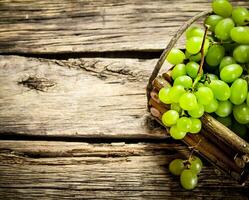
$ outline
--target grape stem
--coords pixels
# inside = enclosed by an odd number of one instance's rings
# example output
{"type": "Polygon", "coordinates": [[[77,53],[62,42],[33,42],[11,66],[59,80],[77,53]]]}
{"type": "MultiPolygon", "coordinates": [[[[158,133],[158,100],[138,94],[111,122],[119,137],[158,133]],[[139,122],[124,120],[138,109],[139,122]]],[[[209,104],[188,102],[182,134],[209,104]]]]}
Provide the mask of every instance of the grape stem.
{"type": "Polygon", "coordinates": [[[198,74],[202,75],[203,71],[204,58],[205,58],[204,50],[204,46],[208,31],[208,27],[206,25],[205,27],[205,31],[201,47],[201,62],[199,67],[198,74]]]}
{"type": "Polygon", "coordinates": [[[194,90],[197,83],[201,80],[203,73],[203,67],[205,55],[204,50],[204,46],[205,42],[208,32],[208,26],[205,25],[205,31],[202,42],[201,47],[201,60],[198,71],[198,74],[194,81],[192,88],[194,90]]]}

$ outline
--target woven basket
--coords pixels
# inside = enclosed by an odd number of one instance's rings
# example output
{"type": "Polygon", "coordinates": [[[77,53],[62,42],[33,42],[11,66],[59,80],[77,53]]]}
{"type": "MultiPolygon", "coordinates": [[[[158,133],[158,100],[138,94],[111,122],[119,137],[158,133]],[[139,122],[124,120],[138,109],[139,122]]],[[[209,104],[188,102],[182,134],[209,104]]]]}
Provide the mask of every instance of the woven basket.
{"type": "MultiPolygon", "coordinates": [[[[206,113],[201,117],[202,125],[202,131],[198,134],[188,134],[184,137],[183,142],[196,151],[221,170],[230,175],[240,183],[243,184],[248,179],[249,173],[249,144],[243,139],[215,119],[206,113]]],[[[212,12],[206,11],[200,13],[184,23],[172,38],[168,45],[164,50],[157,63],[149,79],[147,89],[148,111],[151,113],[152,117],[162,125],[161,118],[162,114],[168,110],[170,106],[160,102],[158,98],[158,93],[161,88],[171,83],[170,71],[169,70],[160,75],[158,75],[161,68],[168,54],[178,40],[188,27],[202,17],[208,16],[212,12]]]]}

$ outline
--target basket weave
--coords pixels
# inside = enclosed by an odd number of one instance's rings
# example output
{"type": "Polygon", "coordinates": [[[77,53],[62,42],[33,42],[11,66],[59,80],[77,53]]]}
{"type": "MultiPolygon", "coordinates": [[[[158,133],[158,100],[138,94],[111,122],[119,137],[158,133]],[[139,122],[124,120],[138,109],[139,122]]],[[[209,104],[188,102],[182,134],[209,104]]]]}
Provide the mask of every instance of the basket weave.
{"type": "MultiPolygon", "coordinates": [[[[229,174],[242,184],[248,179],[249,173],[249,144],[229,129],[212,117],[206,113],[205,113],[201,119],[202,123],[202,131],[198,134],[188,134],[184,137],[183,142],[196,151],[221,170],[229,174]]],[[[171,78],[170,75],[169,70],[161,75],[158,75],[161,68],[167,56],[178,40],[188,27],[202,17],[208,16],[212,12],[208,11],[205,11],[198,14],[183,24],[171,40],[161,55],[149,79],[147,87],[147,94],[148,110],[156,121],[163,125],[161,121],[161,115],[169,109],[168,105],[161,103],[158,98],[158,93],[160,89],[170,83],[171,78]]]]}

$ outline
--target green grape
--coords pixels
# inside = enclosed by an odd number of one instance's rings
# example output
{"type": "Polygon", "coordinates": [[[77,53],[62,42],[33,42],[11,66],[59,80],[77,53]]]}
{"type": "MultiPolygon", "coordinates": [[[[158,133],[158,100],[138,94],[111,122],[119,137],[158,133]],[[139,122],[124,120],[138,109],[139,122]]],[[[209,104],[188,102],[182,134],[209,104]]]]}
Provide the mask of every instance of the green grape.
{"type": "Polygon", "coordinates": [[[219,45],[212,45],[208,50],[206,57],[206,61],[208,65],[214,67],[219,65],[221,61],[225,54],[225,50],[223,46],[219,45]]]}
{"type": "Polygon", "coordinates": [[[181,76],[186,75],[186,69],[184,64],[180,64],[176,65],[173,69],[171,73],[171,77],[173,78],[174,81],[177,77],[181,76]]]}
{"type": "Polygon", "coordinates": [[[192,118],[190,118],[192,122],[191,128],[189,132],[193,134],[199,133],[201,131],[202,125],[200,119],[190,117],[192,118]]]}
{"type": "Polygon", "coordinates": [[[186,170],[183,170],[180,176],[180,182],[183,188],[188,190],[192,190],[193,189],[197,186],[198,180],[197,176],[195,172],[189,169],[184,169],[186,170]]]}
{"type": "Polygon", "coordinates": [[[212,4],[212,8],[215,14],[219,15],[223,17],[229,17],[231,15],[233,7],[232,6],[227,0],[214,0],[212,4]]]}
{"type": "Polygon", "coordinates": [[[212,90],[210,88],[203,86],[205,87],[202,87],[198,88],[197,92],[195,94],[197,98],[198,102],[199,103],[203,105],[207,105],[211,103],[210,102],[213,100],[214,96],[212,90]]]}
{"type": "Polygon", "coordinates": [[[233,52],[233,56],[236,61],[240,63],[245,63],[249,62],[249,45],[239,45],[239,46],[235,48],[233,52]]]}
{"type": "Polygon", "coordinates": [[[236,62],[234,58],[230,56],[227,56],[223,57],[223,58],[220,63],[219,68],[220,72],[225,66],[229,65],[234,64],[236,64],[236,62]]]}
{"type": "Polygon", "coordinates": [[[246,102],[249,107],[249,93],[248,91],[247,98],[246,102]]]}
{"type": "Polygon", "coordinates": [[[231,119],[230,115],[226,117],[221,117],[217,116],[216,119],[217,120],[225,126],[227,127],[231,127],[232,123],[232,119],[231,119]]]}
{"type": "Polygon", "coordinates": [[[162,122],[165,126],[170,127],[176,124],[178,119],[179,119],[179,113],[177,111],[173,110],[170,110],[166,112],[162,115],[162,122]]]}
{"type": "MultiPolygon", "coordinates": [[[[187,38],[186,45],[186,49],[189,53],[194,54],[196,54],[200,52],[203,38],[202,37],[198,37],[194,36],[195,37],[192,37],[188,39],[187,38]]],[[[204,47],[204,51],[206,51],[209,47],[209,40],[207,39],[205,39],[204,47]]]]}
{"type": "Polygon", "coordinates": [[[180,119],[178,120],[176,125],[179,131],[188,132],[191,128],[192,123],[191,119],[190,119],[187,117],[180,117],[182,118],[178,118],[180,119]]]}
{"type": "Polygon", "coordinates": [[[185,58],[185,54],[180,50],[176,48],[173,48],[169,53],[167,57],[167,61],[171,64],[176,65],[182,63],[185,58]]]}
{"type": "Polygon", "coordinates": [[[197,104],[197,106],[193,109],[188,111],[188,113],[191,117],[196,118],[200,118],[204,113],[204,106],[201,104],[197,104]]]}
{"type": "Polygon", "coordinates": [[[243,103],[244,104],[234,106],[233,111],[233,115],[237,122],[241,124],[248,124],[249,122],[249,106],[248,108],[247,104],[243,103]]]}
{"type": "Polygon", "coordinates": [[[234,27],[235,25],[232,19],[228,18],[226,18],[224,19],[219,22],[218,23],[215,28],[215,34],[217,38],[224,41],[230,39],[230,32],[234,27]]]}
{"type": "Polygon", "coordinates": [[[188,168],[197,174],[199,174],[201,172],[203,165],[202,161],[200,160],[201,159],[195,156],[192,156],[190,160],[190,168],[188,168]]]}
{"type": "Polygon", "coordinates": [[[182,75],[184,76],[180,76],[176,78],[174,82],[174,86],[180,85],[184,87],[185,88],[191,88],[193,83],[192,79],[188,76],[186,75],[182,75]]]}
{"type": "Polygon", "coordinates": [[[248,24],[249,18],[249,13],[247,9],[243,7],[237,7],[233,9],[232,14],[232,18],[237,25],[246,25],[247,22],[248,24]]]}
{"type": "Polygon", "coordinates": [[[207,74],[207,76],[210,81],[213,80],[219,80],[218,76],[214,74],[207,74]]]}
{"type": "Polygon", "coordinates": [[[233,109],[232,103],[228,100],[224,101],[217,102],[219,103],[218,108],[215,113],[219,116],[222,117],[226,117],[232,113],[232,107],[233,109]]]}
{"type": "Polygon", "coordinates": [[[242,138],[246,139],[248,137],[247,130],[247,126],[245,125],[240,124],[236,121],[235,120],[232,124],[231,130],[242,138]]]}
{"type": "Polygon", "coordinates": [[[174,110],[178,112],[179,114],[182,110],[179,104],[177,103],[172,103],[170,107],[171,110],[174,110]]]}
{"type": "Polygon", "coordinates": [[[184,93],[181,97],[180,96],[179,103],[181,108],[188,111],[194,109],[197,105],[197,100],[194,94],[189,92],[184,93]]]}
{"type": "Polygon", "coordinates": [[[246,99],[248,94],[248,84],[246,80],[240,78],[236,80],[232,83],[232,84],[230,88],[231,89],[231,93],[230,100],[233,104],[238,105],[242,104],[246,99]]]}
{"type": "Polygon", "coordinates": [[[185,54],[187,59],[191,60],[189,61],[199,62],[201,59],[201,53],[195,54],[191,54],[186,50],[185,54]]]}
{"type": "Polygon", "coordinates": [[[243,26],[239,26],[241,27],[235,27],[231,30],[230,35],[232,40],[240,44],[249,44],[249,27],[243,26]]]}
{"type": "Polygon", "coordinates": [[[243,69],[240,65],[236,64],[226,65],[221,71],[220,74],[221,81],[222,80],[228,83],[231,83],[241,76],[241,75],[243,71],[243,69]]]}
{"type": "Polygon", "coordinates": [[[170,130],[170,135],[173,139],[178,140],[180,140],[184,138],[186,134],[186,132],[178,130],[177,126],[175,125],[171,127],[170,130]]]}
{"type": "Polygon", "coordinates": [[[210,103],[206,105],[204,105],[204,111],[208,113],[212,113],[216,111],[218,109],[218,105],[219,105],[217,100],[216,99],[212,99],[210,103]]]}
{"type": "Polygon", "coordinates": [[[169,93],[171,88],[169,87],[163,87],[165,88],[161,88],[158,95],[159,99],[162,103],[169,104],[173,103],[172,102],[170,98],[169,93]]]}
{"type": "Polygon", "coordinates": [[[199,64],[195,62],[191,61],[187,63],[186,66],[186,71],[188,75],[192,78],[196,78],[198,73],[199,68],[199,64]]]}
{"type": "Polygon", "coordinates": [[[218,23],[220,21],[224,18],[218,15],[211,15],[209,16],[205,19],[204,23],[209,26],[209,30],[213,32],[215,31],[215,27],[218,23]]]}
{"type": "Polygon", "coordinates": [[[201,87],[204,87],[205,85],[203,83],[199,82],[196,84],[196,87],[197,89],[201,87]]]}
{"type": "Polygon", "coordinates": [[[186,92],[183,86],[181,85],[174,85],[170,90],[168,94],[170,99],[172,103],[178,103],[181,96],[186,92]]]}
{"type": "Polygon", "coordinates": [[[179,176],[185,168],[184,161],[181,159],[174,159],[174,160],[170,162],[169,167],[169,171],[174,175],[179,176]]]}
{"type": "Polygon", "coordinates": [[[195,36],[199,37],[203,37],[204,35],[204,30],[199,27],[193,26],[189,27],[186,31],[186,37],[187,39],[195,36]]]}
{"type": "Polygon", "coordinates": [[[217,100],[223,101],[228,100],[231,94],[231,92],[229,86],[224,81],[218,80],[212,80],[210,84],[208,85],[213,92],[214,96],[217,100]]]}

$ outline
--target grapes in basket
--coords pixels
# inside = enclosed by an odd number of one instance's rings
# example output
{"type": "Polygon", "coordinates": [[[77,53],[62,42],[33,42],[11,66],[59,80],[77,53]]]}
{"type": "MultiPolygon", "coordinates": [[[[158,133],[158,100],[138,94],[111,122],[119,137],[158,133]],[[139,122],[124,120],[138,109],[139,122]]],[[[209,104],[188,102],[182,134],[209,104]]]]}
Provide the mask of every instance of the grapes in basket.
{"type": "MultiPolygon", "coordinates": [[[[249,133],[249,94],[248,90],[249,74],[249,12],[247,8],[236,6],[233,7],[228,0],[213,0],[212,5],[213,13],[208,16],[204,21],[204,28],[196,26],[192,26],[187,29],[185,34],[186,38],[185,49],[183,50],[173,48],[169,53],[166,60],[173,65],[170,75],[172,79],[172,86],[168,85],[160,90],[158,95],[161,102],[170,105],[170,109],[163,114],[161,120],[163,124],[169,128],[169,132],[171,137],[178,140],[182,139],[188,134],[195,134],[199,133],[202,127],[202,123],[200,119],[205,112],[210,114],[223,124],[232,130],[242,138],[248,139],[249,133]]],[[[171,172],[176,175],[180,175],[180,182],[185,189],[193,189],[197,183],[197,172],[191,168],[191,164],[185,165],[183,161],[178,159],[172,162],[169,167],[171,172]]]]}

